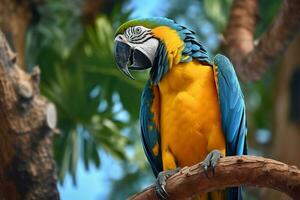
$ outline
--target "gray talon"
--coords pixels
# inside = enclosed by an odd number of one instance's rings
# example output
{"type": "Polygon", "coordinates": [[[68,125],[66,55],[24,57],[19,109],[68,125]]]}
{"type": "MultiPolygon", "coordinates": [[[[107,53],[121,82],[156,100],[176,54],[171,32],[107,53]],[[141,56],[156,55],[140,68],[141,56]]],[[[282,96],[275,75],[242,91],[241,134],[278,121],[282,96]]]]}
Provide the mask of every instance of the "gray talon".
{"type": "Polygon", "coordinates": [[[218,150],[214,150],[210,152],[207,156],[202,163],[202,166],[204,170],[206,177],[209,178],[208,173],[208,168],[212,168],[212,173],[214,177],[215,172],[215,168],[219,160],[219,159],[223,157],[222,153],[218,150]]]}
{"type": "Polygon", "coordinates": [[[160,172],[157,177],[157,180],[155,186],[155,190],[157,195],[160,200],[166,200],[168,198],[168,194],[166,190],[166,180],[170,177],[178,172],[179,172],[180,168],[177,168],[173,170],[168,170],[160,172]]]}
{"type": "Polygon", "coordinates": [[[208,171],[207,173],[208,169],[207,165],[206,164],[205,166],[203,162],[203,166],[202,164],[206,177],[208,178],[208,171]]]}

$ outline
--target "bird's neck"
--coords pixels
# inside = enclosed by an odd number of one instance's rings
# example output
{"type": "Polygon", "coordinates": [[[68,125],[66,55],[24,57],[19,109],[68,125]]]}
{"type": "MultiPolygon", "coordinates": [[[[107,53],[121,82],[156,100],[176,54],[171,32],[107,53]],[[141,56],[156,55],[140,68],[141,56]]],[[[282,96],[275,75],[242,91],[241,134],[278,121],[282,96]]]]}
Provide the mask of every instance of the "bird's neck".
{"type": "Polygon", "coordinates": [[[200,68],[205,65],[202,65],[200,62],[196,61],[192,61],[188,63],[179,63],[175,65],[166,73],[158,84],[159,88],[162,93],[166,92],[169,93],[174,93],[182,91],[184,91],[191,86],[194,82],[198,80],[201,75],[198,74],[202,72],[200,68]]]}

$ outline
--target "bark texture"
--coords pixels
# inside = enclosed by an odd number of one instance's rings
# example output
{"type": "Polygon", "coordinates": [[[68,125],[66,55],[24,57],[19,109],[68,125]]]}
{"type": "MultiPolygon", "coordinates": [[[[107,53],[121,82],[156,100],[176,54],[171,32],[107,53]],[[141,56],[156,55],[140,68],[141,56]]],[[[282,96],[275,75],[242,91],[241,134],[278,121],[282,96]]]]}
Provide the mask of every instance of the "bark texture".
{"type": "Polygon", "coordinates": [[[254,33],[256,29],[256,25],[258,13],[258,0],[235,0],[232,7],[227,28],[224,37],[224,46],[235,67],[240,78],[245,81],[251,81],[260,79],[266,70],[283,54],[285,50],[300,30],[300,1],[296,0],[283,0],[281,8],[278,14],[269,28],[265,33],[264,32],[256,43],[254,40],[254,33]]]}
{"type": "Polygon", "coordinates": [[[55,168],[52,153],[52,142],[53,130],[56,124],[56,113],[55,106],[44,98],[39,93],[39,84],[40,74],[37,66],[31,74],[27,74],[18,67],[16,60],[16,54],[12,52],[2,32],[0,30],[0,127],[0,197],[7,200],[30,199],[59,199],[56,183],[55,168]]]}
{"type": "MultiPolygon", "coordinates": [[[[295,199],[300,199],[300,170],[295,166],[289,166],[283,163],[273,160],[261,157],[249,156],[233,157],[229,157],[221,158],[217,166],[213,178],[211,171],[209,174],[209,178],[207,178],[200,164],[197,164],[193,166],[184,168],[179,172],[168,179],[166,188],[169,195],[169,199],[182,199],[193,196],[193,195],[206,193],[217,189],[221,189],[227,187],[242,185],[264,187],[271,188],[285,193],[295,199]]],[[[144,200],[157,199],[155,192],[154,186],[152,186],[139,193],[129,198],[131,200],[144,200]]]]}

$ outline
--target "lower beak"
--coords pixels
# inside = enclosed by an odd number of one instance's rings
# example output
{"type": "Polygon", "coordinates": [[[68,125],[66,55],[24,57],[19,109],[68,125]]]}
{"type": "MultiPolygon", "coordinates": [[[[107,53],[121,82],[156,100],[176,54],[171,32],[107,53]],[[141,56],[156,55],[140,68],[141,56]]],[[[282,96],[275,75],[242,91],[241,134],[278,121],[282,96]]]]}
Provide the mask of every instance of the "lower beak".
{"type": "Polygon", "coordinates": [[[133,49],[127,44],[123,42],[117,41],[116,40],[115,51],[115,58],[117,62],[118,68],[127,76],[132,79],[134,79],[134,78],[130,73],[128,69],[133,63],[133,49]]]}

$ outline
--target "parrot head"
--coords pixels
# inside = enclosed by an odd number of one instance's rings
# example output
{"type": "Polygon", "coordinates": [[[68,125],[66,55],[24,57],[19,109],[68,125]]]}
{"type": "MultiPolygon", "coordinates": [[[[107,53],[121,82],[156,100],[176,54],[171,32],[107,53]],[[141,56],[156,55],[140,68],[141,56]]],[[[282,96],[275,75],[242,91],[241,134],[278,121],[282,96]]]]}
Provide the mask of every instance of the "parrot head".
{"type": "Polygon", "coordinates": [[[189,62],[194,58],[201,59],[205,62],[209,63],[207,54],[205,50],[195,37],[194,32],[178,24],[173,20],[161,17],[154,17],[150,18],[136,19],[125,23],[119,27],[115,35],[115,48],[114,53],[118,67],[124,74],[133,79],[134,79],[128,70],[144,70],[150,68],[150,79],[152,83],[157,84],[163,76],[173,65],[182,62],[189,62]]]}

